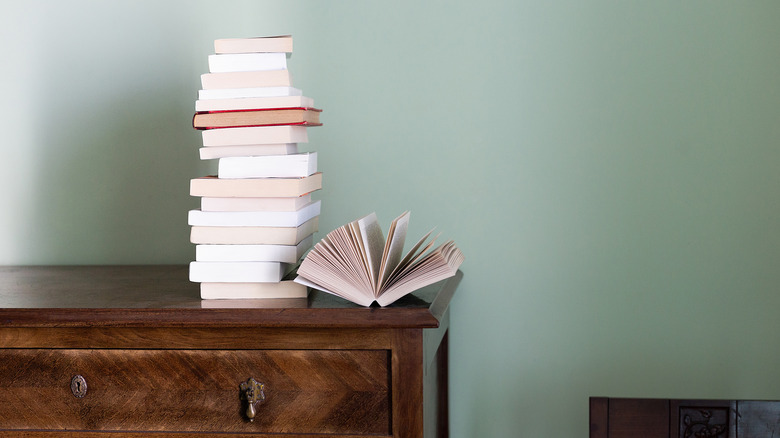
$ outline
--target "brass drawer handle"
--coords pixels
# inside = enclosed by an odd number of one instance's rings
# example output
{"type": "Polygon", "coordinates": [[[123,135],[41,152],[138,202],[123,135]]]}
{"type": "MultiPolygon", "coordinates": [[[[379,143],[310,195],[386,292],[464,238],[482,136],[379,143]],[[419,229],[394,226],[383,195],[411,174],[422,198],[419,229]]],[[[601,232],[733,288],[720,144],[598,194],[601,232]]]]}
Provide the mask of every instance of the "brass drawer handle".
{"type": "Polygon", "coordinates": [[[239,386],[241,399],[247,402],[246,416],[250,422],[254,421],[257,412],[256,409],[256,405],[263,402],[265,399],[264,388],[264,384],[259,382],[253,378],[249,378],[246,382],[242,382],[239,386]]]}

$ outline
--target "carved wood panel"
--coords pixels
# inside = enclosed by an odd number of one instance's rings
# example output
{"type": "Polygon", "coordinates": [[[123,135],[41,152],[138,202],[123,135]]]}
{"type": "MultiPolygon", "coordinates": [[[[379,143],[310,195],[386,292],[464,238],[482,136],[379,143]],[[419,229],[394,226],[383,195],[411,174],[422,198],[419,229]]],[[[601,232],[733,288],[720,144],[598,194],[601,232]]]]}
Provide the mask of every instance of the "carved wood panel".
{"type": "Polygon", "coordinates": [[[679,413],[678,432],[680,438],[727,438],[730,424],[729,417],[729,408],[715,407],[681,407],[679,413]]]}
{"type": "Polygon", "coordinates": [[[780,401],[754,400],[690,400],[592,397],[590,401],[590,438],[597,438],[736,438],[768,438],[780,435],[780,401]]]}

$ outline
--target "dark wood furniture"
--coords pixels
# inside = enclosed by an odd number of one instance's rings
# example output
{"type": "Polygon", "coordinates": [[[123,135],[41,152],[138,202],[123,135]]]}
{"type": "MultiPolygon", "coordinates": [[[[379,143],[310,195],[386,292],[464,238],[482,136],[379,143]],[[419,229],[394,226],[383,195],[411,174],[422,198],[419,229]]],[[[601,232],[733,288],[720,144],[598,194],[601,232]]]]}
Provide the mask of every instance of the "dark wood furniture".
{"type": "Polygon", "coordinates": [[[780,435],[780,401],[748,400],[699,400],[592,397],[590,401],[590,438],[769,438],[780,435]]]}
{"type": "Polygon", "coordinates": [[[386,308],[363,308],[314,290],[306,300],[199,300],[198,285],[188,281],[188,266],[60,266],[56,267],[0,267],[0,436],[46,437],[50,436],[85,437],[138,436],[181,438],[217,433],[225,437],[406,437],[448,437],[447,382],[448,306],[462,274],[418,291],[386,308]]]}

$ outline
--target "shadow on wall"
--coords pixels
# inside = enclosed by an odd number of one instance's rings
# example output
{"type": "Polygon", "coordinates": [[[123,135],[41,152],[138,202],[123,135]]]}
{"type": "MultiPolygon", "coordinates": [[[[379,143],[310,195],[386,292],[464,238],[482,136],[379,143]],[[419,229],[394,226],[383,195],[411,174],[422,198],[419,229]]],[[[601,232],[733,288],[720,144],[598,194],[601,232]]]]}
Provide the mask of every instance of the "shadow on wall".
{"type": "MultiPolygon", "coordinates": [[[[189,179],[207,173],[206,164],[198,158],[199,134],[190,127],[198,77],[169,66],[167,71],[155,72],[155,68],[122,72],[123,65],[111,67],[86,65],[74,84],[68,86],[50,81],[42,85],[36,108],[46,108],[38,117],[40,127],[36,144],[41,150],[34,179],[36,197],[30,236],[24,239],[32,245],[39,261],[50,264],[184,263],[191,259],[193,248],[189,241],[187,211],[197,206],[196,199],[189,197],[189,179]]],[[[158,52],[158,59],[146,60],[152,62],[165,62],[158,52]]],[[[144,59],[124,62],[144,64],[144,59]]]]}

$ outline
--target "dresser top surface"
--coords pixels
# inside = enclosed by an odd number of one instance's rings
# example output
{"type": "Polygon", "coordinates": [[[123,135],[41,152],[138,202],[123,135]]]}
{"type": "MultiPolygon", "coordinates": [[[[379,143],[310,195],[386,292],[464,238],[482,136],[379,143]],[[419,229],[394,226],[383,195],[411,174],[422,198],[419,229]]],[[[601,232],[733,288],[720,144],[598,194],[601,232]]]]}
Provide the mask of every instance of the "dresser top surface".
{"type": "Polygon", "coordinates": [[[447,308],[462,274],[419,290],[384,308],[365,308],[321,291],[311,290],[308,298],[294,299],[232,300],[200,300],[199,284],[188,281],[188,265],[113,265],[105,266],[0,266],[0,326],[145,326],[149,325],[190,326],[341,327],[372,327],[421,328],[436,327],[447,308]]]}

